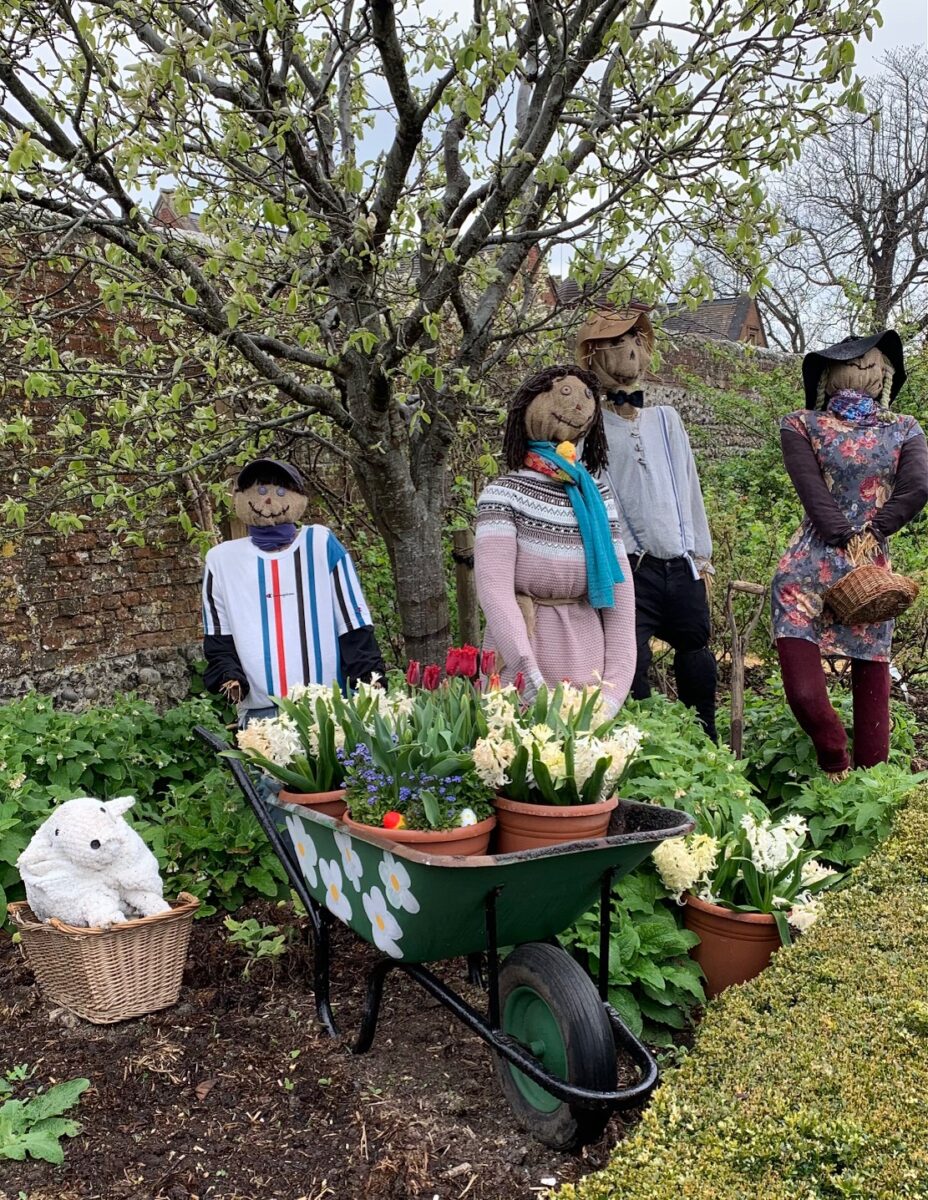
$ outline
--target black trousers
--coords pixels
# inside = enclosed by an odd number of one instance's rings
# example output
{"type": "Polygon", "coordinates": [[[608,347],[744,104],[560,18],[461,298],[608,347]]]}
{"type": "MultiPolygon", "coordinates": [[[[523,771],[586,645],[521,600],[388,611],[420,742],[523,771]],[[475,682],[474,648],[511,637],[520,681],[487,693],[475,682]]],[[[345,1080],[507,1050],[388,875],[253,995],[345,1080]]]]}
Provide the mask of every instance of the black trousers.
{"type": "Polygon", "coordinates": [[[633,556],[636,616],[637,666],[630,693],[634,699],[645,699],[652,694],[648,676],[652,658],[650,640],[653,636],[670,645],[675,651],[673,667],[677,691],[681,701],[695,710],[702,725],[712,739],[717,740],[715,716],[717,670],[714,656],[708,648],[711,626],[705,582],[701,579],[694,579],[689,561],[683,557],[665,560],[646,555],[639,561],[633,556]]]}

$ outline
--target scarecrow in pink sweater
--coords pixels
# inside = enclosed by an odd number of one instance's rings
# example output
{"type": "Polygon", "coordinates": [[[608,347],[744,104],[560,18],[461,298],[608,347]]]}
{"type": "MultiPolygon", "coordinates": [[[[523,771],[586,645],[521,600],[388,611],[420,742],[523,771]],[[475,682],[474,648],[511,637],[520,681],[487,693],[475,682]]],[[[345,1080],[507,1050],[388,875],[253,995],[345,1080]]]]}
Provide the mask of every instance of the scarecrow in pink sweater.
{"type": "Polygon", "coordinates": [[[598,380],[579,366],[559,366],[540,371],[526,379],[511,401],[504,438],[504,454],[508,473],[489,485],[478,499],[475,559],[477,593],[486,618],[485,645],[501,658],[504,683],[522,675],[528,700],[544,685],[553,686],[564,680],[578,686],[601,686],[607,705],[617,712],[628,694],[636,663],[634,598],[632,577],[620,536],[617,517],[610,491],[592,477],[606,466],[607,456],[598,380]],[[582,460],[577,462],[576,443],[583,439],[582,460]]]}

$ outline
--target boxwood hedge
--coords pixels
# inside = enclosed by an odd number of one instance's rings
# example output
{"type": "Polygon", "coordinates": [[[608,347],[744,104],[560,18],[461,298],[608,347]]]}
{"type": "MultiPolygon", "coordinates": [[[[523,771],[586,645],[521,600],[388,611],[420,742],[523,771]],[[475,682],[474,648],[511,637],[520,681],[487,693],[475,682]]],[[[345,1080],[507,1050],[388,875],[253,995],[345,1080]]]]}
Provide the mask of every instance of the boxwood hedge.
{"type": "Polygon", "coordinates": [[[737,1200],[754,1196],[780,1200],[928,1198],[928,788],[913,793],[900,809],[892,835],[857,871],[850,886],[828,898],[824,918],[794,946],[777,954],[770,968],[758,979],[725,995],[708,1010],[693,1051],[665,1079],[635,1134],[618,1146],[607,1168],[557,1192],[563,1200],[737,1200]]]}

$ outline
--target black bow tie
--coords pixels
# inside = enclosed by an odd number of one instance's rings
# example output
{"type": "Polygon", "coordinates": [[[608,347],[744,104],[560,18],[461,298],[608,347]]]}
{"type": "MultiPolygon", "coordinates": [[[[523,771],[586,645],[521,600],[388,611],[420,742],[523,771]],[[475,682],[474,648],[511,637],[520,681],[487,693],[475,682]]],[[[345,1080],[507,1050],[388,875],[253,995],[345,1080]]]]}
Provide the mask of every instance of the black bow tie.
{"type": "Polygon", "coordinates": [[[617,407],[627,403],[637,408],[642,408],[644,404],[644,395],[642,389],[632,392],[617,391],[607,393],[607,401],[617,407]]]}

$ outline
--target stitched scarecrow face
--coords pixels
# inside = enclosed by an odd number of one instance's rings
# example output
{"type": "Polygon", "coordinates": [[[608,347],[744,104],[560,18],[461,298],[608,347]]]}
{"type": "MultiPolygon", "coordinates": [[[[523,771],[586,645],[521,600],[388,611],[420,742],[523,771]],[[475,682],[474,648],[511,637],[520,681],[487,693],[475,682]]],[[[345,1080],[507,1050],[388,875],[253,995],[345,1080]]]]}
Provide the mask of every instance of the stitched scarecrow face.
{"type": "Polygon", "coordinates": [[[525,410],[525,429],[530,439],[548,441],[558,444],[564,441],[576,442],[588,432],[596,414],[596,401],[592,391],[584,382],[575,376],[569,375],[553,382],[548,390],[535,396],[525,410]]]}
{"type": "Polygon", "coordinates": [[[235,488],[233,495],[233,505],[236,516],[247,526],[272,526],[290,523],[298,523],[307,506],[307,497],[294,489],[284,475],[268,470],[260,475],[244,489],[235,488]]]}
{"type": "Polygon", "coordinates": [[[878,348],[874,346],[861,356],[847,362],[833,362],[828,367],[825,380],[825,394],[829,397],[844,389],[849,389],[867,394],[875,399],[879,398],[883,390],[885,377],[891,369],[889,361],[878,348]]]}
{"type": "Polygon", "coordinates": [[[629,391],[648,369],[651,357],[650,346],[642,331],[637,327],[617,337],[605,340],[596,341],[591,344],[590,367],[606,387],[629,391]]]}

